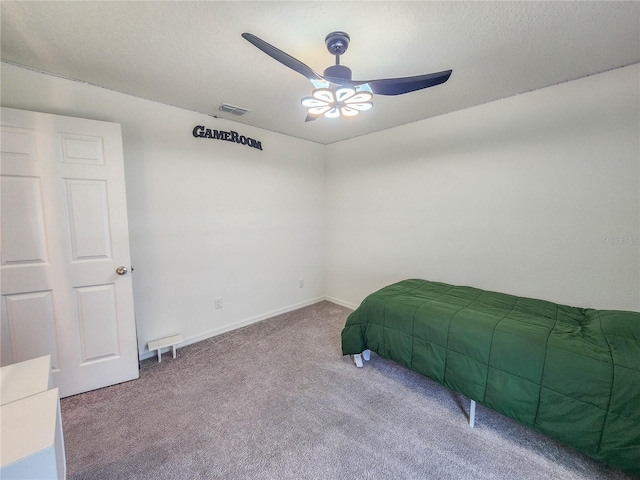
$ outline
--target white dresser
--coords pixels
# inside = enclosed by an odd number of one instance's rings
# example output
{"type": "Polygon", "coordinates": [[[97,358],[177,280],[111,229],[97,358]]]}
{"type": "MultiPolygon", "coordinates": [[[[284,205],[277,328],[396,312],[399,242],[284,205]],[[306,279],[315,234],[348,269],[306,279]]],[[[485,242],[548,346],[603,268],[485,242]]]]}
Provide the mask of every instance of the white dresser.
{"type": "Polygon", "coordinates": [[[0,476],[3,480],[22,479],[33,479],[42,480],[66,478],[66,469],[64,445],[58,388],[51,389],[51,365],[50,356],[45,356],[0,368],[0,476]]]}

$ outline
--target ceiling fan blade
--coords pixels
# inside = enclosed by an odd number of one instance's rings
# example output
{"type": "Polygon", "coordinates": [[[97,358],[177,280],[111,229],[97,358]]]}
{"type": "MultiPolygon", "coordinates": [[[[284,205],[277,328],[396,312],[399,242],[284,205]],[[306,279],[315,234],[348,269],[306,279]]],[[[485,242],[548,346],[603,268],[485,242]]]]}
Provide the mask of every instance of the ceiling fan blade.
{"type": "Polygon", "coordinates": [[[373,93],[380,95],[398,95],[442,84],[448,80],[453,70],[448,70],[440,72],[410,77],[390,79],[373,80],[368,83],[373,93]]]}
{"type": "Polygon", "coordinates": [[[453,70],[448,70],[440,72],[410,77],[407,77],[361,81],[324,77],[327,81],[341,85],[355,87],[361,85],[367,84],[373,93],[379,95],[398,95],[442,84],[448,80],[453,70]]]}
{"type": "Polygon", "coordinates": [[[322,80],[322,77],[306,65],[293,57],[266,42],[252,34],[248,33],[243,33],[241,36],[251,43],[256,47],[279,62],[288,67],[301,74],[310,80],[322,80]]]}
{"type": "Polygon", "coordinates": [[[305,123],[308,122],[313,121],[320,117],[322,115],[315,115],[307,114],[307,117],[305,119],[305,123]]]}

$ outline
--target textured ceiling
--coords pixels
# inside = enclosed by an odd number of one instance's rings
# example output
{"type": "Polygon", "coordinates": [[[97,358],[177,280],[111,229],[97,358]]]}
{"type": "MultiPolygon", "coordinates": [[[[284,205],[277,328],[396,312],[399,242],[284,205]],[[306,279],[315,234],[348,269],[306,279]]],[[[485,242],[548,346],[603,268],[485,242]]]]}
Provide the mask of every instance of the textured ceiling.
{"type": "Polygon", "coordinates": [[[20,2],[1,0],[1,60],[141,97],[325,144],[373,132],[624,66],[640,62],[640,2],[308,2],[101,2],[20,2]],[[306,78],[273,60],[241,37],[242,32],[252,33],[320,72],[335,61],[323,45],[326,34],[339,30],[349,33],[352,42],[340,62],[352,68],[354,78],[384,78],[415,75],[453,69],[451,79],[443,85],[399,96],[374,96],[374,108],[353,118],[332,120],[322,118],[305,124],[306,111],[299,101],[314,89],[306,78]],[[249,109],[253,111],[240,117],[217,110],[223,101],[249,109]]]}

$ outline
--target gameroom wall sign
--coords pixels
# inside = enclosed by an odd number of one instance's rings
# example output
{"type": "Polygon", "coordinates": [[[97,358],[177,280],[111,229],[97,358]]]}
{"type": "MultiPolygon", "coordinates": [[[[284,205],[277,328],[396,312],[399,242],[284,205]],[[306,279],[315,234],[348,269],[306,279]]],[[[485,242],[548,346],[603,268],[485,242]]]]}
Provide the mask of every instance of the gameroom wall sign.
{"type": "Polygon", "coordinates": [[[197,125],[192,132],[194,137],[199,138],[204,138],[228,141],[262,150],[263,150],[261,142],[233,131],[224,131],[206,128],[201,125],[197,125]]]}

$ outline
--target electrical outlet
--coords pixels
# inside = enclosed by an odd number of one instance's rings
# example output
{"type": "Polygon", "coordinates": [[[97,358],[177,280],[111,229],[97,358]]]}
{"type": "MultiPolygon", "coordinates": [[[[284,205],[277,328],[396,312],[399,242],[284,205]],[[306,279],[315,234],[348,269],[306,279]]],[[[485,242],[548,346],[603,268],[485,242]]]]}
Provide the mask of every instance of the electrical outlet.
{"type": "Polygon", "coordinates": [[[304,279],[299,279],[298,286],[299,284],[299,288],[303,288],[304,286],[304,279]]]}
{"type": "Polygon", "coordinates": [[[222,298],[220,297],[218,297],[214,299],[214,305],[215,309],[221,309],[222,307],[222,298]]]}

